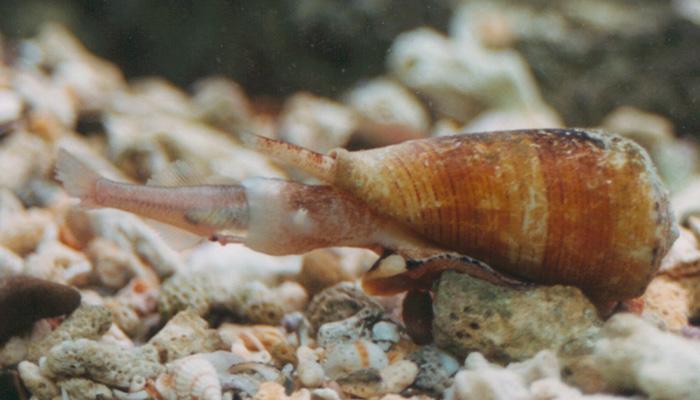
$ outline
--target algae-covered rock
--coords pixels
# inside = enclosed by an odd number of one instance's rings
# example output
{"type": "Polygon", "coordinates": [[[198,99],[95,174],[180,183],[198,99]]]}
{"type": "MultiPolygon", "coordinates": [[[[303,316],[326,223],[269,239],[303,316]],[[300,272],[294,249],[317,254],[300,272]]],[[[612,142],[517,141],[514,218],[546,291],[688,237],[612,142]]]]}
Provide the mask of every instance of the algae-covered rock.
{"type": "Polygon", "coordinates": [[[502,361],[521,360],[532,356],[542,349],[551,349],[569,354],[584,351],[590,347],[590,341],[596,334],[600,325],[596,309],[578,288],[560,286],[517,289],[494,285],[457,272],[445,272],[437,285],[434,305],[435,315],[433,330],[436,344],[463,357],[476,349],[491,359],[502,361]]]}

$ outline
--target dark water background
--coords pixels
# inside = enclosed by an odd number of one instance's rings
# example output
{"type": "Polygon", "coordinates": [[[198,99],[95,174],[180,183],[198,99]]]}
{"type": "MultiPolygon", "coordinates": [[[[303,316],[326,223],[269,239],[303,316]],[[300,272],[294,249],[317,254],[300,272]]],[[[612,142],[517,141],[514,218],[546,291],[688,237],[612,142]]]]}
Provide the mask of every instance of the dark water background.
{"type": "MultiPolygon", "coordinates": [[[[198,1],[82,0],[0,0],[0,32],[12,38],[32,36],[45,21],[59,21],[68,26],[92,51],[118,64],[128,77],[155,75],[164,77],[186,88],[199,77],[222,73],[241,83],[250,95],[281,98],[301,89],[328,96],[337,95],[359,80],[383,74],[386,51],[397,34],[426,24],[444,32],[456,0],[202,0],[198,1]]],[[[516,44],[538,79],[546,101],[559,111],[569,125],[593,125],[617,106],[630,105],[670,117],[679,133],[700,136],[700,26],[672,12],[670,0],[609,0],[608,3],[622,4],[639,13],[640,26],[649,26],[644,32],[602,31],[585,24],[576,27],[569,40],[529,40],[516,44]]],[[[526,3],[536,9],[551,11],[564,10],[569,0],[552,1],[534,0],[498,0],[505,5],[526,3]]]]}

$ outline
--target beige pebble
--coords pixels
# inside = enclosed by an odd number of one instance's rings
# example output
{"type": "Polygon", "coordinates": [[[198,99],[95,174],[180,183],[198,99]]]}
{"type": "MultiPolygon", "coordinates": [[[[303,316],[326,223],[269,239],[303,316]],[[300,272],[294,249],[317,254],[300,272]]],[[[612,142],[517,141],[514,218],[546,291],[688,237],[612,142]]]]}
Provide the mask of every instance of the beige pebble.
{"type": "Polygon", "coordinates": [[[23,383],[38,400],[50,400],[59,395],[59,389],[52,380],[42,374],[38,365],[28,361],[22,361],[18,366],[18,371],[23,383]]]}

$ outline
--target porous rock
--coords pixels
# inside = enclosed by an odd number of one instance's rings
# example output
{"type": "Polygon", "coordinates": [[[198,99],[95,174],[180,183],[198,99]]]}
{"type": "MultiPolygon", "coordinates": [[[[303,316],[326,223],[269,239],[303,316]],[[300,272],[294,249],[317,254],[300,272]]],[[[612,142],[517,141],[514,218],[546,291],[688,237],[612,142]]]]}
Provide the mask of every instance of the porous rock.
{"type": "Polygon", "coordinates": [[[70,400],[104,400],[113,399],[112,391],[105,385],[83,378],[72,378],[59,382],[59,385],[63,393],[65,393],[70,400]]]}
{"type": "Polygon", "coordinates": [[[87,339],[65,340],[52,348],[46,357],[42,370],[52,376],[59,378],[85,377],[99,383],[118,388],[129,388],[134,379],[143,379],[153,378],[163,371],[163,367],[158,361],[158,353],[151,347],[146,347],[129,349],[118,346],[87,339]]]}
{"type": "Polygon", "coordinates": [[[147,346],[153,346],[158,354],[161,362],[169,362],[187,356],[198,353],[206,353],[215,351],[223,348],[223,343],[216,330],[209,329],[206,321],[200,317],[192,310],[187,310],[178,313],[154,336],[149,341],[147,346]]]}
{"type": "Polygon", "coordinates": [[[517,374],[502,368],[491,366],[485,358],[479,353],[471,353],[465,361],[466,370],[458,372],[455,377],[454,384],[447,393],[446,398],[450,400],[470,400],[482,399],[503,400],[507,399],[518,400],[528,400],[530,397],[525,381],[517,374]]]}
{"type": "Polygon", "coordinates": [[[103,306],[83,304],[79,307],[55,329],[52,333],[42,340],[31,344],[29,350],[29,359],[35,361],[44,355],[54,346],[66,340],[72,340],[81,338],[90,339],[97,339],[108,330],[112,322],[112,317],[110,312],[103,306]]]}
{"type": "Polygon", "coordinates": [[[499,286],[458,273],[449,271],[443,274],[437,285],[434,307],[435,315],[433,330],[436,344],[458,355],[465,356],[472,351],[479,350],[489,358],[501,361],[521,360],[532,356],[542,349],[550,349],[567,353],[583,352],[590,347],[592,338],[597,334],[600,324],[596,309],[578,288],[561,286],[539,287],[528,289],[515,289],[499,286]]]}
{"type": "MultiPolygon", "coordinates": [[[[645,304],[645,310],[657,314],[667,325],[669,329],[678,330],[687,324],[687,320],[697,318],[700,314],[700,245],[696,236],[689,229],[679,228],[680,235],[662,261],[658,277],[653,280],[644,296],[645,304]]],[[[695,221],[694,217],[690,217],[689,223],[695,221]]]]}
{"type": "Polygon", "coordinates": [[[165,318],[169,318],[181,311],[189,308],[199,315],[203,315],[208,311],[211,300],[210,292],[206,289],[210,286],[210,278],[203,274],[194,274],[188,275],[180,274],[176,274],[163,283],[158,300],[158,309],[161,315],[165,318]]]}
{"type": "Polygon", "coordinates": [[[278,296],[281,293],[276,289],[270,289],[260,282],[250,282],[242,287],[238,296],[233,296],[228,305],[231,309],[237,310],[249,322],[270,325],[277,325],[284,315],[285,311],[285,305],[283,299],[278,296]]]}
{"type": "Polygon", "coordinates": [[[550,351],[542,351],[532,358],[522,362],[512,363],[505,368],[499,365],[490,363],[479,353],[471,353],[466,359],[464,365],[465,369],[456,374],[454,383],[445,393],[445,400],[550,400],[554,399],[581,400],[620,400],[629,398],[604,395],[585,396],[577,389],[567,385],[560,380],[559,364],[556,355],[550,351]]]}
{"type": "Polygon", "coordinates": [[[690,306],[692,298],[691,294],[678,282],[667,276],[658,276],[651,281],[643,296],[644,305],[642,316],[656,321],[660,321],[668,330],[679,331],[684,327],[688,325],[688,319],[690,315],[690,306]]]}
{"type": "Polygon", "coordinates": [[[700,342],[663,332],[632,314],[617,314],[607,321],[602,330],[602,338],[595,343],[592,366],[615,392],[634,391],[643,393],[653,399],[700,399],[700,381],[697,376],[700,369],[700,342]]]}
{"type": "Polygon", "coordinates": [[[140,334],[144,325],[139,314],[130,306],[120,299],[114,297],[104,298],[104,305],[112,314],[114,324],[117,326],[130,336],[134,337],[140,334]]]}
{"type": "Polygon", "coordinates": [[[55,396],[59,396],[59,389],[50,379],[42,374],[38,365],[28,361],[22,361],[18,366],[18,371],[23,383],[38,400],[50,400],[55,396]]]}

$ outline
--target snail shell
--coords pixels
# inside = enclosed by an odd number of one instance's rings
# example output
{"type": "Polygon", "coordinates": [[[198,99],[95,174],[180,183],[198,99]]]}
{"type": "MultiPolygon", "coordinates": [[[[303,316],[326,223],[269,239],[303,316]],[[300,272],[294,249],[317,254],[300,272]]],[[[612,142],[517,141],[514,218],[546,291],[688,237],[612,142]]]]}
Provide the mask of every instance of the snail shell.
{"type": "MultiPolygon", "coordinates": [[[[576,286],[597,299],[622,299],[641,295],[677,235],[666,192],[646,152],[635,143],[618,136],[595,131],[575,129],[554,129],[494,132],[415,140],[377,149],[353,152],[340,149],[330,153],[335,160],[333,185],[361,199],[377,213],[390,217],[439,246],[483,261],[497,270],[529,281],[546,284],[564,284],[576,286]]],[[[382,286],[366,285],[376,293],[382,293],[382,286]]]]}
{"type": "Polygon", "coordinates": [[[171,370],[172,382],[177,399],[221,400],[222,398],[220,381],[216,370],[210,362],[201,357],[194,355],[179,360],[174,363],[171,370]]]}

